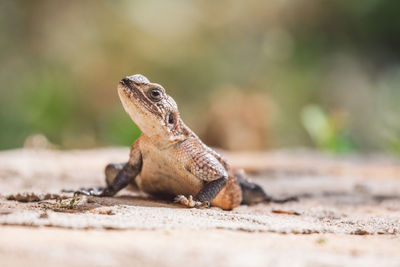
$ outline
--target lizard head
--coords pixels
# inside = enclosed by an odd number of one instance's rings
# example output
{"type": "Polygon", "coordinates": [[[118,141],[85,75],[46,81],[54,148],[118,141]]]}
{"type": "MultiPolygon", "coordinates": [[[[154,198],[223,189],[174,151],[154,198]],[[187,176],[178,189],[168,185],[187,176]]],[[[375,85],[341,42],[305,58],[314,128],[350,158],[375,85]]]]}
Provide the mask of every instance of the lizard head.
{"type": "Polygon", "coordinates": [[[166,138],[172,141],[181,135],[180,119],[177,105],[173,99],[173,98],[166,94],[165,90],[160,84],[152,83],[144,76],[136,73],[136,75],[128,76],[122,79],[118,86],[118,93],[124,108],[131,118],[138,126],[141,129],[142,133],[148,136],[157,136],[161,138],[166,138]]]}

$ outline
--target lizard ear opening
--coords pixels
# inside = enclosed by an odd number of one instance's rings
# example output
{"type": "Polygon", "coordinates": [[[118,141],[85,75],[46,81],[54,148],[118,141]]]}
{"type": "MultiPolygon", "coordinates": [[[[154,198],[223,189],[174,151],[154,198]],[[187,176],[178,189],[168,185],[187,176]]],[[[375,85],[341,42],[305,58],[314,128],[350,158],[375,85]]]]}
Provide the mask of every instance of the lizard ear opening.
{"type": "Polygon", "coordinates": [[[175,118],[173,113],[171,113],[173,112],[169,113],[168,118],[168,123],[170,124],[174,124],[175,122],[175,118]]]}

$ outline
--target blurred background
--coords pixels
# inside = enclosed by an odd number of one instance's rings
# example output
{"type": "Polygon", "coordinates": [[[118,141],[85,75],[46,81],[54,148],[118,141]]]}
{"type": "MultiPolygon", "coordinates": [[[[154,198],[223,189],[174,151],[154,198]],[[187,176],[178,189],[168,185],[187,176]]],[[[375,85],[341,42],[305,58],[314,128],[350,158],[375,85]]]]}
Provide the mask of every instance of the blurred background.
{"type": "Polygon", "coordinates": [[[375,0],[353,1],[344,0],[330,1],[305,0],[243,1],[236,0],[208,1],[173,0],[169,1],[106,1],[0,0],[0,150],[24,146],[49,145],[63,149],[123,145],[130,145],[141,133],[122,109],[116,90],[117,82],[124,76],[139,73],[163,85],[178,104],[183,120],[210,145],[233,150],[256,150],[289,147],[310,147],[333,153],[359,153],[376,152],[400,155],[400,2],[375,0]]]}

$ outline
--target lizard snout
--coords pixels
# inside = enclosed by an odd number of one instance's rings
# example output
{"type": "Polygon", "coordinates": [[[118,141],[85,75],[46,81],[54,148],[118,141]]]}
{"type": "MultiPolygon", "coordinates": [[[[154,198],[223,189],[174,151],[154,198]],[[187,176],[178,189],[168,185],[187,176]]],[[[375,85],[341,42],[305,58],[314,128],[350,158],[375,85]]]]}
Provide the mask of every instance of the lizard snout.
{"type": "Polygon", "coordinates": [[[129,87],[131,82],[131,80],[127,77],[124,78],[119,82],[128,87],[129,87]]]}

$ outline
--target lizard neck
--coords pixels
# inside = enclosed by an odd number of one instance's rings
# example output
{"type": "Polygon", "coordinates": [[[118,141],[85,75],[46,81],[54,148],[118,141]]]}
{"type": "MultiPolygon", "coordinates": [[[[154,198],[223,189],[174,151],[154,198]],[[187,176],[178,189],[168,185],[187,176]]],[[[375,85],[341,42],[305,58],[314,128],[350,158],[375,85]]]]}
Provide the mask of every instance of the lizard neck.
{"type": "Polygon", "coordinates": [[[162,134],[158,134],[149,136],[144,132],[142,132],[141,138],[146,140],[146,142],[153,144],[153,145],[161,150],[163,150],[182,142],[186,140],[191,137],[196,137],[189,127],[185,125],[181,119],[179,118],[178,120],[172,129],[166,133],[162,134]]]}

